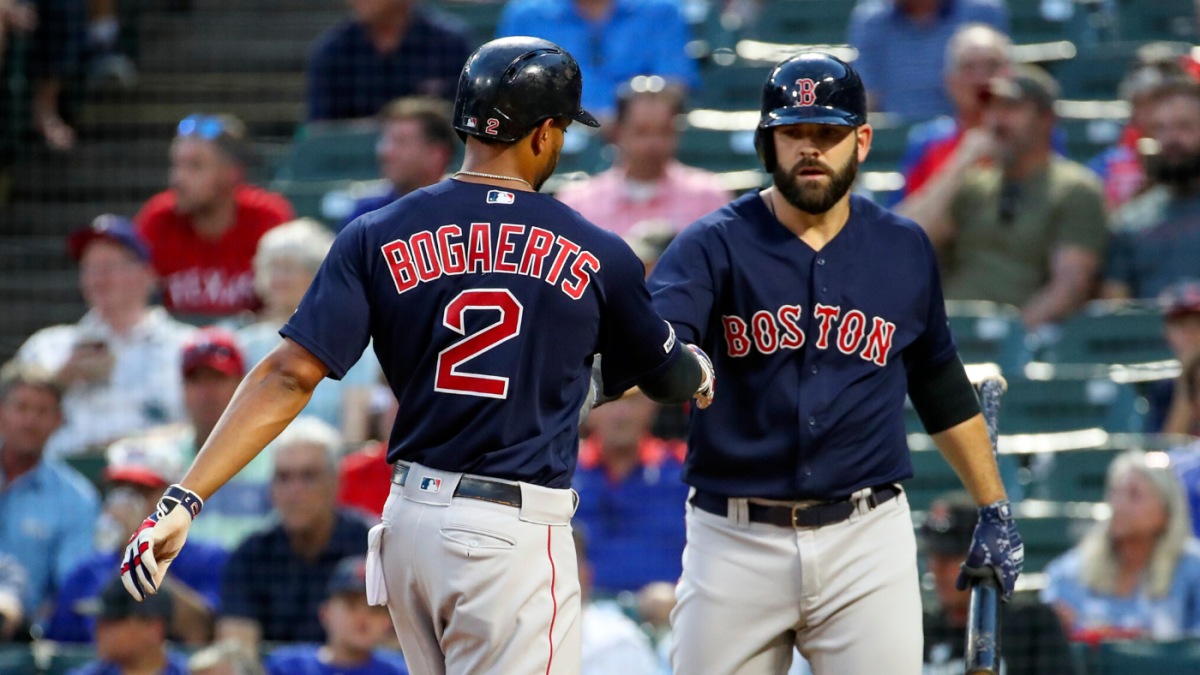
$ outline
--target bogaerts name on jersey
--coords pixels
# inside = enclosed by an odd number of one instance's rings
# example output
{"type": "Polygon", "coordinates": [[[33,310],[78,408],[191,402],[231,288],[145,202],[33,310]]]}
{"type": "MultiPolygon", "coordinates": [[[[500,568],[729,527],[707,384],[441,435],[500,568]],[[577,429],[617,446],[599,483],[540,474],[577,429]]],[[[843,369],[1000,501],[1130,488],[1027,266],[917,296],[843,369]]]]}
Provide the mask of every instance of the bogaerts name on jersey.
{"type": "MultiPolygon", "coordinates": [[[[868,319],[862,311],[853,308],[843,315],[841,307],[817,303],[812,313],[819,323],[818,334],[813,346],[821,350],[829,349],[831,344],[844,354],[851,355],[856,353],[864,360],[870,361],[881,367],[886,365],[896,327],[893,323],[879,317],[872,317],[868,328],[868,319]]],[[[755,313],[749,321],[735,315],[722,316],[727,351],[730,357],[745,357],[753,347],[765,355],[773,354],[780,349],[799,349],[806,343],[806,337],[801,325],[802,307],[798,305],[784,305],[775,312],[761,310],[755,313]]]]}
{"type": "Polygon", "coordinates": [[[552,286],[559,285],[563,293],[575,300],[580,300],[590,283],[592,274],[600,271],[600,259],[570,240],[542,228],[506,223],[500,225],[493,243],[491,223],[472,223],[466,236],[461,227],[454,224],[442,226],[435,231],[423,230],[406,239],[396,239],[380,247],[399,293],[404,293],[421,283],[428,283],[446,275],[501,273],[524,275],[542,279],[552,286]]]}

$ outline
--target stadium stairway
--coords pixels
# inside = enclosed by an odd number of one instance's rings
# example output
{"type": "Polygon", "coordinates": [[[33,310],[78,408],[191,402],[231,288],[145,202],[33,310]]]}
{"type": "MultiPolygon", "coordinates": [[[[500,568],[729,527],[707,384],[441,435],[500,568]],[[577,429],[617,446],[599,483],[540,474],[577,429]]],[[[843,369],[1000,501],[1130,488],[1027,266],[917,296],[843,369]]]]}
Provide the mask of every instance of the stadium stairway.
{"type": "Polygon", "coordinates": [[[146,0],[133,26],[138,37],[138,79],[133,89],[86,92],[73,119],[80,139],[75,150],[62,155],[36,146],[14,167],[11,204],[0,206],[0,301],[6,320],[0,323],[0,362],[10,357],[29,334],[42,326],[77,320],[84,312],[73,265],[64,252],[63,235],[103,212],[133,216],[144,200],[166,186],[168,143],[179,120],[195,112],[230,112],[245,121],[256,141],[256,157],[251,168],[251,179],[263,184],[302,119],[304,107],[304,66],[310,44],[321,32],[347,15],[343,0],[189,0],[146,0]]]}

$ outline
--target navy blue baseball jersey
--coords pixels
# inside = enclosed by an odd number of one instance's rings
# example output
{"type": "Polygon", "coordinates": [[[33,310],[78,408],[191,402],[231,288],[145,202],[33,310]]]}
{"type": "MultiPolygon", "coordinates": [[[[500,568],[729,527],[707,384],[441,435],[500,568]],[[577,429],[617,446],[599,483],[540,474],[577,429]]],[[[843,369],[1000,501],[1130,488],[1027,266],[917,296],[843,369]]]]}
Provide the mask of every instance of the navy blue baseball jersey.
{"type": "Polygon", "coordinates": [[[409,460],[437,469],[523,481],[554,488],[568,488],[576,464],[579,412],[589,389],[593,354],[603,354],[605,390],[613,394],[670,365],[681,353],[670,327],[653,311],[641,262],[620,238],[587,222],[577,213],[546,194],[503,191],[492,186],[448,180],[410,194],[391,205],[357,219],[340,234],[294,316],[279,332],[313,353],[337,380],[357,361],[370,340],[400,407],[389,443],[388,461],[409,460]]]}
{"type": "Polygon", "coordinates": [[[721,392],[708,409],[693,411],[684,480],[695,487],[728,496],[797,499],[840,499],[862,488],[912,477],[903,418],[907,366],[941,364],[957,355],[946,318],[936,258],[930,242],[919,226],[853,194],[849,220],[839,234],[817,252],[779,223],[757,192],[751,192],[691,225],[671,245],[653,270],[649,283],[656,310],[673,325],[680,341],[700,345],[713,359],[721,392]]]}

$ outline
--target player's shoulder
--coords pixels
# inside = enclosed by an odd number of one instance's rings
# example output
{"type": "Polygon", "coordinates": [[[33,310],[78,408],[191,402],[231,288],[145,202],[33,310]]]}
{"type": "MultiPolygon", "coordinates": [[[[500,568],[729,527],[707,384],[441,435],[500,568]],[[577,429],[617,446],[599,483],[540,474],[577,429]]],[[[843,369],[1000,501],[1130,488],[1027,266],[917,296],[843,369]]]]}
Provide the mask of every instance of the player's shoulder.
{"type": "Polygon", "coordinates": [[[750,191],[696,220],[680,234],[680,238],[693,239],[704,239],[715,236],[722,236],[739,232],[746,223],[758,223],[772,217],[766,208],[758,191],[750,191]]]}
{"type": "Polygon", "coordinates": [[[851,194],[851,216],[868,227],[873,238],[883,238],[885,244],[893,244],[898,242],[909,245],[916,245],[922,248],[930,247],[929,239],[922,227],[914,221],[890,210],[861,195],[851,194]]]}
{"type": "Polygon", "coordinates": [[[170,190],[165,190],[149,198],[143,205],[135,217],[135,221],[139,227],[143,236],[151,236],[157,229],[174,220],[176,203],[176,194],[170,190]]]}

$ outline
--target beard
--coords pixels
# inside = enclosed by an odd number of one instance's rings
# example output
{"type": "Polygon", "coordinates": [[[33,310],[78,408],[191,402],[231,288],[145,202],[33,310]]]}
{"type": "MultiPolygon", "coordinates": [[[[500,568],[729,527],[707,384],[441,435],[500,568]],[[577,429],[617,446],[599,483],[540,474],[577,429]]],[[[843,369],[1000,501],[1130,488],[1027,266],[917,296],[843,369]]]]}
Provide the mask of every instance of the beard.
{"type": "Polygon", "coordinates": [[[535,192],[540,192],[541,188],[554,172],[561,153],[561,150],[553,153],[543,171],[537,177],[532,186],[535,192]]]}
{"type": "Polygon", "coordinates": [[[777,165],[773,172],[774,184],[776,188],[786,201],[799,210],[811,214],[820,214],[828,211],[846,195],[856,179],[858,170],[857,152],[852,152],[848,160],[840,169],[829,172],[829,167],[820,161],[801,158],[791,168],[786,170],[777,165]],[[818,169],[828,172],[830,180],[827,188],[818,181],[800,181],[797,176],[799,172],[806,169],[818,169]]]}
{"type": "Polygon", "coordinates": [[[1195,182],[1200,176],[1200,154],[1183,154],[1170,156],[1159,154],[1146,157],[1146,165],[1147,173],[1157,182],[1171,186],[1188,186],[1195,182]]]}

